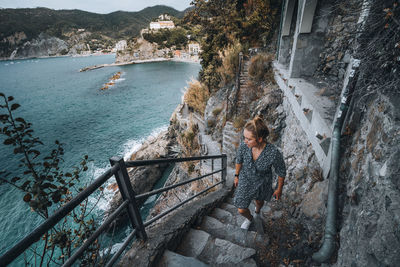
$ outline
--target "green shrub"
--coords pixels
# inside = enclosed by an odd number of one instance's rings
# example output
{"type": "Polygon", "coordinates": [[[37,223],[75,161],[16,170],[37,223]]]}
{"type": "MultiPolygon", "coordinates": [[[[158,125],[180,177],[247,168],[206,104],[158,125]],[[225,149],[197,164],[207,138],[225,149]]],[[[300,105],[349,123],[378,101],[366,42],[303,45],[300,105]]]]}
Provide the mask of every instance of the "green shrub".
{"type": "Polygon", "coordinates": [[[259,54],[253,57],[252,57],[249,68],[249,74],[250,76],[254,81],[258,83],[264,81],[272,82],[274,81],[273,77],[272,62],[274,58],[275,57],[271,54],[259,54]]]}
{"type": "Polygon", "coordinates": [[[218,116],[222,110],[221,106],[220,108],[215,108],[212,112],[214,116],[218,116]]]}
{"type": "Polygon", "coordinates": [[[236,42],[234,45],[228,46],[228,48],[223,51],[222,65],[217,69],[220,75],[222,84],[223,85],[233,84],[235,80],[236,74],[238,70],[239,53],[241,52],[242,47],[240,43],[236,42]]]}
{"type": "Polygon", "coordinates": [[[207,125],[209,128],[213,128],[215,125],[216,124],[214,120],[207,120],[207,125]]]}
{"type": "Polygon", "coordinates": [[[242,129],[240,128],[244,127],[245,124],[245,120],[243,116],[237,116],[239,117],[235,117],[233,122],[233,126],[237,129],[242,129]]]}

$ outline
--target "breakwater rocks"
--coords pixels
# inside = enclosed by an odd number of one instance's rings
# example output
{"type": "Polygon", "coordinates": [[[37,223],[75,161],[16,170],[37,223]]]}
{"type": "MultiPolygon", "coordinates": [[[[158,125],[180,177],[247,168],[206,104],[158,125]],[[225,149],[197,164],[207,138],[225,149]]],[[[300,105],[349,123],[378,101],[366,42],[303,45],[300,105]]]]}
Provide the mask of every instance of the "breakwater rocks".
{"type": "Polygon", "coordinates": [[[91,66],[85,67],[79,70],[81,72],[83,72],[97,69],[105,67],[120,66],[128,65],[132,64],[149,63],[158,62],[167,61],[170,59],[164,58],[160,58],[156,57],[158,58],[153,58],[142,60],[135,60],[124,62],[115,63],[107,64],[102,64],[91,66]]]}
{"type": "Polygon", "coordinates": [[[120,79],[122,73],[120,72],[118,72],[112,76],[109,81],[109,82],[106,83],[101,89],[101,90],[105,90],[110,89],[108,88],[112,86],[115,85],[115,81],[119,79],[120,79]]]}

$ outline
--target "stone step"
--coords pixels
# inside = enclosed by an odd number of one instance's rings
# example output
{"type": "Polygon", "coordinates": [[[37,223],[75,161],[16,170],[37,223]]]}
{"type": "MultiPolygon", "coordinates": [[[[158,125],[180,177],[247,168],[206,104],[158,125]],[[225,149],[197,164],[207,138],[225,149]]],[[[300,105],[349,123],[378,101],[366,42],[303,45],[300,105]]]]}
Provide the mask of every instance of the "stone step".
{"type": "Polygon", "coordinates": [[[223,134],[223,138],[227,137],[235,139],[236,137],[240,137],[241,133],[240,132],[236,132],[235,129],[236,128],[231,127],[233,128],[224,128],[224,129],[222,133],[223,134]]]}
{"type": "Polygon", "coordinates": [[[157,266],[160,267],[180,267],[184,266],[191,267],[205,267],[210,266],[192,257],[187,257],[168,250],[166,250],[163,255],[163,256],[157,266]]]}
{"type": "Polygon", "coordinates": [[[253,258],[257,252],[252,248],[243,247],[226,240],[212,237],[209,233],[201,230],[191,229],[183,239],[177,250],[178,253],[187,257],[193,257],[203,262],[212,266],[253,266],[257,266],[253,258]]]}
{"type": "Polygon", "coordinates": [[[233,243],[244,247],[248,247],[256,249],[267,245],[265,244],[269,240],[264,240],[263,236],[258,234],[258,233],[245,230],[239,227],[228,224],[224,224],[218,220],[214,218],[209,216],[205,216],[201,225],[201,230],[205,231],[215,237],[222,239],[227,240],[233,243]]]}
{"type": "Polygon", "coordinates": [[[228,148],[233,151],[236,151],[236,147],[234,143],[235,142],[231,142],[229,141],[224,139],[223,144],[223,148],[228,148]]]}
{"type": "Polygon", "coordinates": [[[236,138],[238,135],[240,138],[241,132],[237,132],[236,129],[233,125],[233,124],[229,122],[229,124],[227,123],[224,127],[223,132],[223,136],[228,136],[232,138],[236,138]]]}
{"type": "MultiPolygon", "coordinates": [[[[220,208],[225,210],[231,213],[232,214],[233,214],[238,212],[236,207],[232,204],[226,203],[227,202],[223,203],[222,203],[220,207],[220,208]]],[[[233,200],[232,198],[232,202],[233,204],[233,200]]]]}
{"type": "Polygon", "coordinates": [[[228,197],[225,201],[225,203],[233,205],[234,201],[234,198],[232,197],[228,197]]]}
{"type": "Polygon", "coordinates": [[[230,143],[232,144],[237,143],[240,141],[239,135],[237,133],[236,136],[224,135],[223,136],[223,140],[224,144],[225,142],[230,143]]]}
{"type": "Polygon", "coordinates": [[[223,138],[223,143],[225,143],[236,144],[240,142],[240,137],[238,136],[234,136],[224,135],[223,138]]]}
{"type": "MultiPolygon", "coordinates": [[[[210,214],[210,216],[220,221],[225,224],[228,224],[239,227],[241,226],[245,219],[245,218],[238,213],[239,212],[233,213],[231,213],[223,209],[219,208],[215,208],[210,214]]],[[[253,224],[252,224],[249,229],[249,231],[254,231],[255,229],[253,224]]]]}
{"type": "Polygon", "coordinates": [[[234,157],[236,154],[236,150],[237,150],[235,146],[233,144],[229,143],[224,143],[223,145],[223,149],[224,153],[229,154],[230,154],[230,156],[234,157]]]}
{"type": "MultiPolygon", "coordinates": [[[[233,215],[237,213],[238,213],[237,209],[233,204],[233,198],[229,198],[230,203],[225,202],[221,204],[220,208],[226,211],[231,213],[233,215]]],[[[265,216],[264,215],[264,213],[267,213],[271,211],[271,208],[269,204],[267,203],[265,203],[261,209],[260,212],[261,217],[265,216]]],[[[249,209],[252,215],[254,216],[255,214],[255,205],[253,200],[250,204],[249,209]]],[[[278,214],[277,211],[276,213],[278,214]]]]}
{"type": "MultiPolygon", "coordinates": [[[[257,231],[257,232],[262,238],[264,235],[264,230],[262,220],[264,211],[265,212],[271,211],[269,206],[264,204],[259,214],[255,214],[255,206],[254,201],[252,201],[249,206],[250,213],[251,213],[254,219],[253,223],[250,225],[249,232],[253,231],[257,231]]],[[[242,217],[239,213],[237,208],[233,205],[233,199],[231,199],[232,203],[222,203],[220,207],[220,209],[224,210],[232,215],[233,218],[237,218],[238,216],[242,217]]],[[[239,219],[236,219],[236,222],[239,222],[239,219]]],[[[227,214],[225,214],[225,217],[227,217],[227,214]]]]}

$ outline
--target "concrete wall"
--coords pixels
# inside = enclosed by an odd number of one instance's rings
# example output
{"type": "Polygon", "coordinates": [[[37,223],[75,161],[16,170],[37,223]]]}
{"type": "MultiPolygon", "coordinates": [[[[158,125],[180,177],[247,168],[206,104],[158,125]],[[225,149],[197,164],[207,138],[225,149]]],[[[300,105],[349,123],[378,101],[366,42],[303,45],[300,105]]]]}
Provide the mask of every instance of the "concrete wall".
{"type": "Polygon", "coordinates": [[[327,1],[318,1],[318,3],[314,0],[304,0],[299,2],[299,7],[298,9],[296,27],[293,44],[289,69],[289,73],[290,77],[297,78],[305,76],[312,76],[318,66],[319,60],[319,55],[323,49],[325,40],[324,39],[329,20],[329,14],[331,4],[327,1]]]}
{"type": "Polygon", "coordinates": [[[281,36],[280,37],[280,46],[278,51],[279,55],[278,60],[279,63],[288,67],[290,62],[291,49],[293,45],[293,38],[295,31],[296,26],[297,10],[297,0],[287,0],[285,4],[285,8],[283,16],[281,36]]]}

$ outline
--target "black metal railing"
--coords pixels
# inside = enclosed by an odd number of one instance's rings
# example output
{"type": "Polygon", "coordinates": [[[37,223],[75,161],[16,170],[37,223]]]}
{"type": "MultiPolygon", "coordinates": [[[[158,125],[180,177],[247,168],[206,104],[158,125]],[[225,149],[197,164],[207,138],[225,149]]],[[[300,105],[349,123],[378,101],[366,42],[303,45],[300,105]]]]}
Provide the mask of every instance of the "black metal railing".
{"type": "Polygon", "coordinates": [[[62,266],[70,266],[83,255],[84,251],[104,232],[109,228],[109,227],[121,213],[122,211],[127,210],[129,220],[133,228],[133,230],[120,248],[106,264],[106,266],[112,266],[117,260],[135,236],[143,240],[147,240],[146,227],[191,200],[213,188],[225,182],[227,169],[227,156],[223,154],[221,155],[216,155],[180,158],[171,158],[150,160],[130,161],[125,162],[123,159],[115,157],[110,159],[111,167],[84,190],[64,206],[58,210],[33,231],[0,257],[0,266],[5,266],[9,264],[13,261],[52,228],[70,212],[79,205],[96,190],[114,175],[116,179],[118,187],[123,199],[122,204],[111,214],[107,218],[101,225],[84,243],[81,247],[77,249],[74,253],[62,266]],[[168,164],[180,162],[203,160],[211,159],[211,172],[179,183],[138,195],[135,194],[129,179],[127,168],[160,164],[168,164]],[[146,198],[172,189],[213,175],[220,172],[221,174],[221,180],[178,204],[145,222],[143,222],[140,215],[138,201],[146,198]],[[221,159],[221,168],[214,171],[214,159],[221,159]]]}

